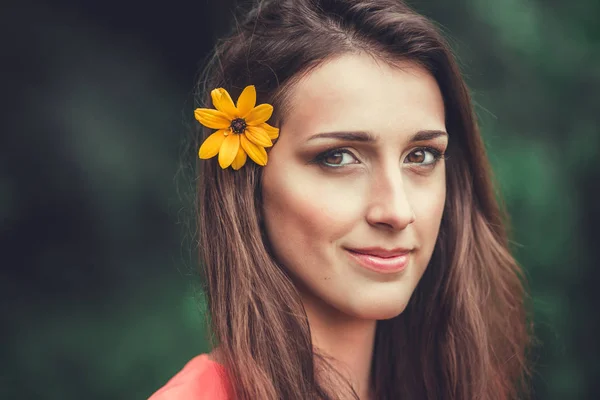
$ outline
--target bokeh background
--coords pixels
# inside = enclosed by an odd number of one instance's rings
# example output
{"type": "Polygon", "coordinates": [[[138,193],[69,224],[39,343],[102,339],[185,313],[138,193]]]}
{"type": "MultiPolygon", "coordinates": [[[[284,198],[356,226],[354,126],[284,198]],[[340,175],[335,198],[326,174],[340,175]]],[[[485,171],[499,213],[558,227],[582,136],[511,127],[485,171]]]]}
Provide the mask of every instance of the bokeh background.
{"type": "MultiPolygon", "coordinates": [[[[216,37],[228,31],[235,0],[175,0],[168,2],[28,0],[3,6],[0,18],[4,115],[0,143],[0,231],[1,295],[0,399],[145,399],[195,355],[209,350],[192,242],[194,228],[188,200],[194,178],[180,168],[182,158],[195,155],[181,146],[193,121],[191,94],[196,75],[216,37]]],[[[600,399],[600,314],[598,310],[600,200],[600,129],[600,2],[596,0],[412,0],[411,5],[438,22],[451,41],[472,91],[497,180],[513,219],[514,252],[529,277],[538,344],[533,353],[535,360],[534,391],[536,399],[600,399]]]]}

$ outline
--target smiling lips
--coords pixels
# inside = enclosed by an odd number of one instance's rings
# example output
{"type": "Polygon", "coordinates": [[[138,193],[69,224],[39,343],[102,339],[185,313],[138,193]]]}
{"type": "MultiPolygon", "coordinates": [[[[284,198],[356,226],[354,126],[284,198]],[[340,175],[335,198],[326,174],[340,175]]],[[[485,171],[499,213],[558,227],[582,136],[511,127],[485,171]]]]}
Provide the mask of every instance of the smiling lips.
{"type": "Polygon", "coordinates": [[[380,248],[364,248],[360,249],[346,249],[352,258],[358,262],[363,267],[376,272],[383,273],[395,273],[404,270],[408,264],[410,257],[411,250],[399,248],[397,249],[388,250],[380,248]]]}

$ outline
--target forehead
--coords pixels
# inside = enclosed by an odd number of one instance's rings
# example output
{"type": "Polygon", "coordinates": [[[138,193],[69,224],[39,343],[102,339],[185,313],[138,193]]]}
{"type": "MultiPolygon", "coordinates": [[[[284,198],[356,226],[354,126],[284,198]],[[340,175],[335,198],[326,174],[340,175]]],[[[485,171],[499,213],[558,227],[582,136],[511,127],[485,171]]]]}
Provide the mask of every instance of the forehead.
{"type": "Polygon", "coordinates": [[[313,70],[296,83],[291,89],[289,111],[284,120],[285,129],[295,131],[294,136],[299,139],[318,132],[348,130],[360,130],[371,131],[377,135],[396,134],[404,132],[410,134],[423,129],[445,130],[444,106],[442,97],[436,81],[423,67],[409,61],[392,66],[364,54],[347,54],[328,61],[313,70]]]}

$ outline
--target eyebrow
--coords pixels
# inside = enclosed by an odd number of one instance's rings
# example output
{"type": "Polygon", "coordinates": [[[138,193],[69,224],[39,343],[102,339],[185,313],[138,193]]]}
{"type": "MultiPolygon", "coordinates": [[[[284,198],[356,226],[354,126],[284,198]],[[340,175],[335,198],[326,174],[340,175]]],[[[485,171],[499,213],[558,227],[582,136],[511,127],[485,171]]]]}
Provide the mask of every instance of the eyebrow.
{"type": "MultiPolygon", "coordinates": [[[[349,132],[344,131],[340,132],[333,132],[319,133],[312,136],[307,140],[310,141],[316,139],[336,139],[346,141],[350,141],[372,143],[377,141],[377,137],[368,131],[355,131],[349,132]]],[[[409,142],[414,142],[431,140],[443,136],[448,136],[447,132],[439,130],[422,130],[415,133],[409,140],[409,142]]]]}

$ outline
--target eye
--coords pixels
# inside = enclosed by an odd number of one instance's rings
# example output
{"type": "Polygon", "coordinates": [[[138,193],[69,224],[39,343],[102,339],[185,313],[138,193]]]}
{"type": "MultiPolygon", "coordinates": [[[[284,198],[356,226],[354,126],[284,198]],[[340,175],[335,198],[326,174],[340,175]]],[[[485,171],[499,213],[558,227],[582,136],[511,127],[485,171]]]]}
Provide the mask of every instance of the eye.
{"type": "Polygon", "coordinates": [[[426,166],[429,166],[434,164],[442,158],[443,154],[439,150],[432,148],[419,148],[412,151],[406,158],[404,162],[406,163],[415,164],[426,166]]]}
{"type": "Polygon", "coordinates": [[[315,161],[320,164],[327,167],[336,168],[342,167],[346,165],[360,163],[349,150],[341,149],[334,149],[329,151],[322,153],[318,155],[315,161]]]}

